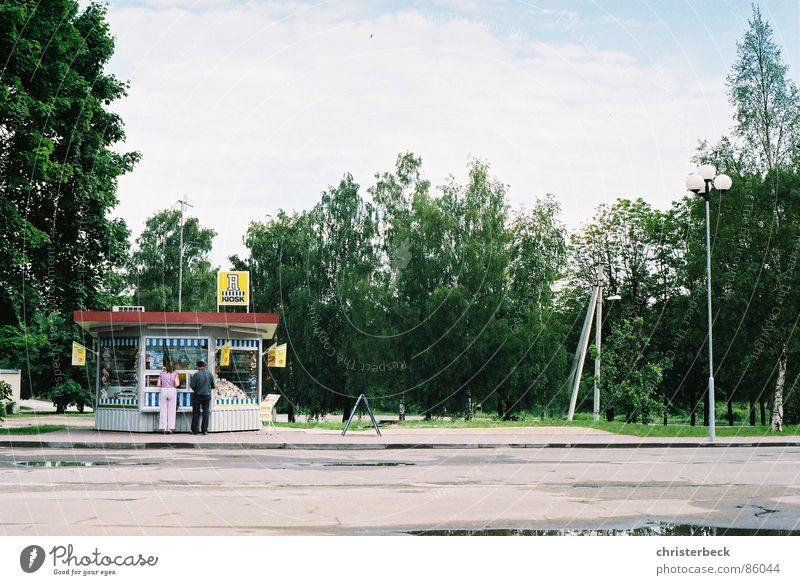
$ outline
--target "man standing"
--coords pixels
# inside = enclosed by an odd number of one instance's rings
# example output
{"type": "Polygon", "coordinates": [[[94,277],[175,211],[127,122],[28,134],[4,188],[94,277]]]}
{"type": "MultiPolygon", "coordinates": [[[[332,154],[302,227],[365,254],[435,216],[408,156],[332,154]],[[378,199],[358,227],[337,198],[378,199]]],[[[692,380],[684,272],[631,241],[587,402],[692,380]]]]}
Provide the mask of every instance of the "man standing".
{"type": "Polygon", "coordinates": [[[205,362],[201,360],[196,363],[198,371],[191,376],[190,386],[194,392],[192,405],[193,411],[191,426],[192,435],[197,435],[201,408],[203,413],[202,422],[202,434],[207,436],[208,432],[210,409],[210,403],[212,396],[212,391],[215,387],[215,383],[213,375],[207,371],[205,362]]]}

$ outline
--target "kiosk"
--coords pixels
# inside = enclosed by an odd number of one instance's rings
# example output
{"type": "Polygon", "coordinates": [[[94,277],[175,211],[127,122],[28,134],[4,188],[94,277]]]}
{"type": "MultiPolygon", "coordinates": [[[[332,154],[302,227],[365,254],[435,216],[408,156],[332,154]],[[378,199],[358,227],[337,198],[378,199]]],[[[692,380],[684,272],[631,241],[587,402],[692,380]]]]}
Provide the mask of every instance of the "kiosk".
{"type": "Polygon", "coordinates": [[[262,393],[262,355],[265,340],[273,339],[279,320],[278,315],[273,313],[154,312],[115,310],[111,311],[74,311],[74,321],[94,338],[97,358],[95,417],[97,429],[136,432],[158,431],[160,390],[156,385],[165,360],[170,361],[179,374],[180,384],[177,394],[176,432],[190,432],[192,409],[192,391],[189,387],[189,378],[196,370],[196,361],[204,360],[217,381],[211,405],[210,432],[260,430],[260,401],[262,393]],[[230,348],[230,357],[227,365],[219,365],[222,347],[230,348]]]}

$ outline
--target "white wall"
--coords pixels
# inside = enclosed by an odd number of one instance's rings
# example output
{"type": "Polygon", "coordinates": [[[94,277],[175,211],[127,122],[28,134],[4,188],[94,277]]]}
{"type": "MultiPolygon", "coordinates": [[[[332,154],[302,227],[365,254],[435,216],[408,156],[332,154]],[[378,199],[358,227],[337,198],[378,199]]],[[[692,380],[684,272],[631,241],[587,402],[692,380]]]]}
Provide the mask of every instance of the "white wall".
{"type": "Polygon", "coordinates": [[[19,403],[21,395],[21,370],[0,370],[0,380],[1,380],[10,384],[12,389],[11,399],[16,403],[15,412],[18,412],[19,408],[19,403]]]}

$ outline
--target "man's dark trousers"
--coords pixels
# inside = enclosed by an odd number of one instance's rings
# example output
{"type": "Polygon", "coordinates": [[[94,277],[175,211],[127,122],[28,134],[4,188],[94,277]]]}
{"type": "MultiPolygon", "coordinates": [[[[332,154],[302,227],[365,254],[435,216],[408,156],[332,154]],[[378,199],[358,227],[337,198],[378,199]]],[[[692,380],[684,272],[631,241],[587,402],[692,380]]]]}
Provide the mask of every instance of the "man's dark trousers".
{"type": "Polygon", "coordinates": [[[202,407],[202,433],[208,433],[210,410],[210,406],[211,396],[205,395],[194,395],[192,403],[193,412],[192,415],[191,430],[195,435],[198,431],[198,425],[200,417],[200,412],[202,407]]]}

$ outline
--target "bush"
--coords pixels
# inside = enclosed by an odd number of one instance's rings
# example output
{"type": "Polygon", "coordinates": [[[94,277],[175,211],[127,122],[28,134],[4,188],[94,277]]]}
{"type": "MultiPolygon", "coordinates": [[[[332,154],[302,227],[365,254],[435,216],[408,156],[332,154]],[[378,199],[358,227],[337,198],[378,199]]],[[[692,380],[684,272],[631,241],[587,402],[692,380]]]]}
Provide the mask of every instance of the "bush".
{"type": "Polygon", "coordinates": [[[6,412],[6,406],[4,402],[7,399],[11,396],[12,389],[10,384],[4,381],[0,381],[0,421],[2,421],[6,412]]]}
{"type": "Polygon", "coordinates": [[[73,379],[68,379],[63,382],[44,395],[52,400],[57,409],[57,413],[64,413],[67,407],[77,404],[79,412],[83,412],[84,405],[93,405],[93,395],[91,391],[85,388],[73,379]]]}

